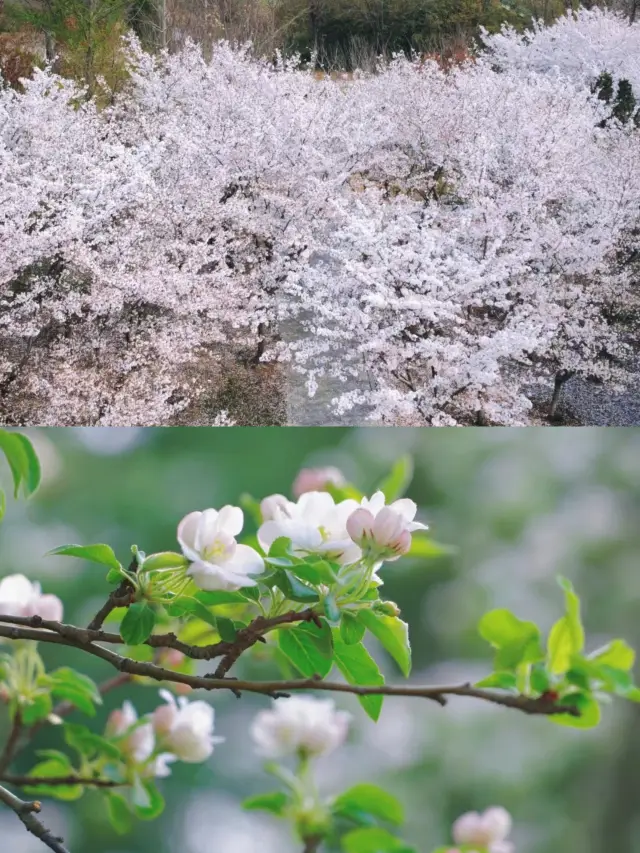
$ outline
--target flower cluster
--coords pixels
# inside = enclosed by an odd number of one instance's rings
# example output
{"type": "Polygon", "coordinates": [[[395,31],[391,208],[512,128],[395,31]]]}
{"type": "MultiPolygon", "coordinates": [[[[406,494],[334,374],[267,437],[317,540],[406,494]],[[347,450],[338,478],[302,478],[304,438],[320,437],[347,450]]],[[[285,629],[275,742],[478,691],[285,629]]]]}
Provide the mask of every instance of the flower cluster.
{"type": "Polygon", "coordinates": [[[170,775],[169,765],[177,760],[189,763],[199,763],[205,761],[213,752],[215,744],[223,742],[224,738],[214,736],[214,709],[207,703],[201,700],[190,702],[184,697],[179,697],[177,701],[169,691],[162,689],[159,694],[166,701],[148,717],[139,719],[136,710],[130,701],[125,701],[121,709],[114,710],[109,716],[105,733],[108,737],[116,739],[123,756],[147,777],[164,777],[170,775]]]}
{"type": "MultiPolygon", "coordinates": [[[[375,563],[395,560],[410,551],[412,532],[428,529],[426,525],[414,520],[418,508],[412,500],[403,498],[386,505],[384,495],[380,490],[370,498],[336,500],[326,491],[304,491],[294,503],[279,493],[262,499],[260,506],[263,521],[257,532],[258,543],[266,554],[277,539],[284,538],[291,540],[293,553],[299,555],[320,554],[346,567],[363,560],[375,563]]],[[[235,590],[256,584],[256,579],[265,569],[264,559],[254,548],[235,542],[244,525],[243,511],[238,507],[226,506],[219,511],[212,509],[189,513],[178,525],[177,537],[183,553],[190,563],[187,573],[202,590],[235,590]]],[[[326,472],[302,471],[297,480],[298,485],[301,476],[317,485],[326,472]]]]}

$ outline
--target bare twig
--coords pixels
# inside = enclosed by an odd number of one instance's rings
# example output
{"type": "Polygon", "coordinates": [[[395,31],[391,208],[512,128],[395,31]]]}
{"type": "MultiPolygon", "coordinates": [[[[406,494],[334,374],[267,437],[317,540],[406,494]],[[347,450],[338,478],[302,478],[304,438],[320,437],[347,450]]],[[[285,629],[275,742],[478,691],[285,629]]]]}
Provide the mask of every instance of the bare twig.
{"type": "Polygon", "coordinates": [[[12,727],[3,751],[0,757],[0,776],[9,767],[13,759],[21,733],[23,728],[20,710],[17,710],[14,717],[12,727]]]}
{"type": "MultiPolygon", "coordinates": [[[[112,611],[118,607],[127,606],[132,603],[132,594],[134,591],[134,587],[129,580],[124,579],[115,590],[111,592],[107,600],[90,622],[88,626],[88,630],[98,630],[112,611]]],[[[134,558],[129,567],[129,572],[135,572],[137,569],[137,562],[134,558]]]]}
{"type": "Polygon", "coordinates": [[[43,785],[84,785],[104,788],[108,788],[126,785],[130,783],[94,777],[84,777],[72,775],[56,777],[23,776],[7,774],[0,777],[0,781],[19,787],[25,787],[43,785]]]}
{"type": "Polygon", "coordinates": [[[54,836],[35,816],[41,809],[40,801],[23,801],[0,785],[0,801],[4,802],[20,819],[28,831],[35,836],[56,853],[70,853],[63,843],[63,839],[54,836]]]}
{"type": "MultiPolygon", "coordinates": [[[[446,695],[454,695],[472,697],[505,707],[517,709],[527,714],[548,715],[564,713],[579,717],[579,712],[574,706],[557,704],[552,701],[520,695],[504,694],[494,690],[473,687],[470,683],[437,687],[429,687],[394,685],[377,685],[367,686],[346,684],[313,679],[304,679],[256,682],[224,678],[196,676],[169,670],[152,663],[132,660],[91,642],[82,642],[46,630],[7,625],[0,625],[0,636],[12,639],[27,639],[66,645],[78,648],[105,661],[122,673],[147,677],[155,680],[186,684],[193,688],[209,690],[228,689],[235,693],[248,692],[270,696],[293,691],[314,690],[349,693],[361,696],[367,695],[414,696],[435,701],[442,705],[446,704],[446,695]]],[[[73,629],[82,633],[84,629],[73,629]]]]}

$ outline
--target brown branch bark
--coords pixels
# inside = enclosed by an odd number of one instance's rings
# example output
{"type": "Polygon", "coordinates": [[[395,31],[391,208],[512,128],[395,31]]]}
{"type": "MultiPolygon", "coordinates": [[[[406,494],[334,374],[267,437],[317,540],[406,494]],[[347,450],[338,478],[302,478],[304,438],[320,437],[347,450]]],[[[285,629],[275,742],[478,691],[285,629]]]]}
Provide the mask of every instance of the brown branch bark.
{"type": "Polygon", "coordinates": [[[9,767],[14,757],[19,739],[23,728],[21,715],[19,710],[17,710],[14,717],[11,730],[0,759],[0,776],[9,767]]]}
{"type": "Polygon", "coordinates": [[[68,849],[64,846],[63,839],[54,836],[35,816],[41,809],[40,801],[24,801],[17,797],[4,787],[0,786],[0,801],[12,809],[22,822],[27,830],[49,847],[55,853],[69,853],[68,849]]]}
{"type": "MultiPolygon", "coordinates": [[[[124,579],[115,590],[111,592],[107,600],[90,622],[88,626],[88,630],[99,630],[106,619],[112,611],[118,607],[131,605],[132,601],[132,595],[134,588],[130,581],[124,579]]],[[[129,567],[129,571],[134,573],[137,569],[137,562],[134,558],[129,567]]]]}
{"type": "Polygon", "coordinates": [[[119,782],[111,780],[91,777],[83,777],[71,775],[56,777],[45,777],[25,776],[6,774],[0,777],[0,781],[19,787],[26,787],[40,785],[73,785],[78,784],[104,788],[108,788],[127,785],[127,782],[119,782]]]}
{"type": "MultiPolygon", "coordinates": [[[[441,705],[445,705],[447,695],[472,697],[505,707],[513,708],[528,714],[547,715],[562,713],[579,716],[579,711],[574,707],[555,703],[551,701],[520,695],[504,694],[494,690],[473,687],[470,683],[433,687],[394,685],[380,685],[364,686],[325,681],[313,678],[256,682],[225,678],[190,675],[169,670],[149,662],[135,661],[88,641],[73,640],[69,635],[64,637],[49,630],[21,627],[14,625],[0,625],[0,636],[12,639],[27,639],[66,645],[80,649],[107,662],[120,672],[147,677],[155,680],[185,684],[197,689],[213,690],[228,689],[235,693],[248,692],[269,696],[279,695],[285,692],[304,690],[315,690],[365,695],[412,696],[434,700],[441,705]]],[[[73,629],[82,633],[84,629],[73,629]]]]}

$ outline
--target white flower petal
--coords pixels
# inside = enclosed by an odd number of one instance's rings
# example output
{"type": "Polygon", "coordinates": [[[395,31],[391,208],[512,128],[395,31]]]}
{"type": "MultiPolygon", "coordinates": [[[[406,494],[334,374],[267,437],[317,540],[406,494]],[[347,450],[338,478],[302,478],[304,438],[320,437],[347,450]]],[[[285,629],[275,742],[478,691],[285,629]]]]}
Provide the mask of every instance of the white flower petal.
{"type": "Polygon", "coordinates": [[[242,531],[244,520],[243,511],[238,507],[226,505],[219,512],[217,521],[218,529],[231,536],[235,537],[242,531]]]}
{"type": "Polygon", "coordinates": [[[202,512],[195,511],[190,513],[182,519],[177,528],[177,539],[188,559],[196,559],[196,536],[199,523],[202,512]]]}
{"type": "Polygon", "coordinates": [[[203,511],[198,524],[195,541],[195,549],[199,554],[214,543],[218,529],[218,511],[210,508],[203,511]]]}

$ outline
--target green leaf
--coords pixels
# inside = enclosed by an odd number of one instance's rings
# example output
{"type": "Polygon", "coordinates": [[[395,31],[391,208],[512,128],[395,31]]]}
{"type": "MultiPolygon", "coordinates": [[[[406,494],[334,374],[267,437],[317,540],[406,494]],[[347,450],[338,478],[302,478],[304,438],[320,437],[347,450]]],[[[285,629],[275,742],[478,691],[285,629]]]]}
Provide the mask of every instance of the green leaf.
{"type": "Polygon", "coordinates": [[[26,473],[23,474],[23,490],[26,497],[28,497],[36,491],[40,483],[41,477],[41,470],[39,461],[31,442],[26,436],[20,433],[12,433],[21,444],[27,459],[26,473]]]}
{"type": "Polygon", "coordinates": [[[67,545],[59,547],[49,551],[45,556],[52,556],[56,555],[77,557],[95,563],[106,565],[113,569],[122,570],[122,566],[116,558],[114,553],[111,547],[105,544],[96,544],[87,546],[73,545],[67,545]]]}
{"type": "Polygon", "coordinates": [[[152,571],[161,569],[180,568],[187,568],[190,562],[182,554],[174,552],[160,552],[152,555],[145,558],[142,565],[143,570],[148,571],[152,571]]]}
{"type": "Polygon", "coordinates": [[[350,788],[335,799],[331,810],[335,813],[347,816],[351,811],[364,812],[383,820],[398,825],[404,821],[404,812],[403,807],[397,798],[383,789],[373,784],[363,783],[350,788]]]}
{"type": "Polygon", "coordinates": [[[122,795],[115,792],[109,791],[107,795],[108,814],[111,823],[113,827],[118,834],[125,834],[131,831],[132,823],[132,818],[127,801],[122,795]]]}
{"type": "MultiPolygon", "coordinates": [[[[332,628],[335,663],[349,684],[373,686],[384,684],[384,679],[375,661],[370,655],[362,643],[348,645],[343,642],[338,628],[332,628]]],[[[366,695],[357,697],[366,713],[376,722],[382,709],[383,695],[366,695]]]]}
{"type": "Polygon", "coordinates": [[[412,849],[401,840],[394,836],[386,830],[379,827],[365,827],[355,829],[342,836],[341,841],[342,849],[347,853],[413,853],[412,849]]]}
{"type": "Polygon", "coordinates": [[[570,582],[560,575],[558,582],[565,592],[565,615],[554,624],[549,635],[547,647],[549,672],[556,674],[563,673],[570,669],[572,657],[583,650],[585,637],[580,617],[580,602],[570,582]]]}
{"type": "Polygon", "coordinates": [[[335,573],[327,561],[320,560],[320,561],[298,563],[292,566],[291,571],[292,573],[303,580],[311,583],[315,585],[323,584],[328,585],[334,584],[337,578],[335,573]]]}
{"type": "Polygon", "coordinates": [[[114,585],[119,584],[123,580],[124,576],[122,572],[118,569],[110,568],[107,573],[106,578],[107,583],[114,585]]]}
{"type": "Polygon", "coordinates": [[[478,626],[479,634],[498,650],[495,657],[494,666],[497,671],[508,670],[514,670],[519,664],[534,663],[544,657],[544,652],[541,645],[540,632],[537,626],[532,622],[521,620],[507,609],[496,609],[485,614],[481,619],[478,626]]]}
{"type": "Polygon", "coordinates": [[[6,498],[4,492],[0,489],[0,522],[4,516],[6,508],[6,498]]]}
{"type": "Polygon", "coordinates": [[[21,706],[21,717],[24,724],[29,726],[45,718],[51,713],[52,707],[51,696],[47,693],[39,693],[32,697],[31,701],[21,706]]]}
{"type": "Polygon", "coordinates": [[[164,811],[165,801],[162,795],[152,780],[141,780],[141,784],[145,789],[147,797],[147,805],[137,805],[135,808],[136,815],[141,819],[146,820],[152,820],[158,817],[164,811]]]}
{"type": "Polygon", "coordinates": [[[26,498],[35,491],[40,479],[40,470],[38,461],[32,446],[28,439],[19,433],[0,429],[0,450],[4,453],[11,471],[14,487],[14,498],[18,497],[21,484],[26,498]]]}
{"type": "Polygon", "coordinates": [[[243,801],[242,807],[247,810],[257,810],[266,811],[279,816],[283,815],[287,806],[290,802],[290,797],[284,792],[279,791],[269,792],[270,793],[259,794],[248,798],[243,801]]]}
{"type": "Polygon", "coordinates": [[[233,643],[237,636],[237,630],[232,620],[228,618],[218,616],[216,618],[218,631],[220,636],[223,641],[233,643]]]}
{"type": "Polygon", "coordinates": [[[389,616],[369,609],[359,610],[358,619],[379,641],[397,664],[405,677],[409,676],[411,669],[411,650],[408,633],[408,624],[398,617],[389,616]]]}
{"type": "Polygon", "coordinates": [[[192,597],[182,596],[170,604],[165,606],[165,610],[171,617],[182,618],[188,615],[192,615],[205,622],[217,630],[217,619],[197,597],[192,597]]]}
{"type": "Polygon", "coordinates": [[[145,602],[138,602],[133,604],[128,608],[120,626],[120,633],[125,642],[130,645],[137,645],[144,642],[152,634],[156,619],[156,614],[154,609],[145,602]]]}
{"type": "Polygon", "coordinates": [[[331,658],[318,648],[318,640],[309,629],[307,625],[297,625],[293,627],[279,630],[279,648],[291,662],[304,676],[312,677],[316,674],[322,677],[326,676],[331,669],[332,665],[331,658]]]}
{"type": "Polygon", "coordinates": [[[424,532],[419,531],[412,534],[412,540],[410,548],[404,557],[416,559],[418,558],[431,559],[443,556],[450,555],[458,550],[452,546],[445,545],[429,538],[424,532]]]}
{"type": "Polygon", "coordinates": [[[341,637],[345,644],[349,645],[360,642],[364,635],[366,629],[364,625],[351,613],[343,611],[341,616],[340,629],[341,637]]]}
{"type": "Polygon", "coordinates": [[[382,480],[375,491],[382,491],[388,504],[403,496],[410,483],[413,476],[413,461],[410,455],[404,455],[395,462],[388,476],[382,480]]]}
{"type": "MultiPolygon", "coordinates": [[[[62,753],[52,750],[44,750],[38,754],[47,753],[49,758],[37,764],[30,770],[28,775],[38,778],[50,778],[71,776],[75,772],[68,757],[62,753]]],[[[24,787],[23,789],[27,794],[51,796],[64,801],[73,801],[82,796],[84,790],[82,785],[57,785],[47,786],[43,784],[24,787]]]]}
{"type": "Polygon", "coordinates": [[[577,693],[564,696],[560,699],[561,704],[575,707],[579,709],[580,713],[580,717],[575,717],[569,714],[556,714],[550,715],[550,719],[555,723],[566,726],[578,728],[593,728],[599,723],[601,714],[599,705],[595,699],[589,695],[581,693],[577,693]]]}
{"type": "Polygon", "coordinates": [[[474,687],[498,688],[510,690],[516,690],[517,680],[516,675],[511,672],[496,672],[477,682],[474,687]]]}
{"type": "Polygon", "coordinates": [[[275,579],[275,584],[285,595],[290,600],[302,603],[314,603],[319,601],[319,595],[317,591],[305,584],[297,578],[289,571],[282,569],[276,572],[275,579]]]}
{"type": "Polygon", "coordinates": [[[67,667],[62,667],[40,678],[39,683],[48,686],[52,694],[57,698],[71,702],[77,708],[90,716],[95,716],[94,703],[102,705],[102,698],[96,685],[90,678],[67,667]]]}
{"type": "Polygon", "coordinates": [[[340,623],[340,612],[334,596],[330,594],[328,594],[323,597],[322,601],[326,618],[331,622],[335,624],[340,623]]]}
{"type": "Polygon", "coordinates": [[[632,669],[635,661],[635,652],[623,639],[615,639],[603,647],[590,654],[587,658],[600,664],[604,664],[619,669],[628,671],[632,669]]]}
{"type": "Polygon", "coordinates": [[[269,549],[268,556],[270,558],[291,558],[291,539],[284,537],[279,537],[274,540],[269,549]]]}
{"type": "Polygon", "coordinates": [[[78,724],[74,724],[66,722],[63,728],[65,742],[79,753],[82,757],[90,758],[96,755],[103,755],[121,762],[122,756],[117,746],[102,736],[95,734],[85,726],[78,724]]]}

